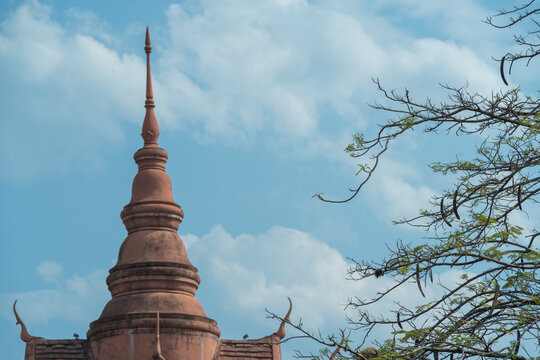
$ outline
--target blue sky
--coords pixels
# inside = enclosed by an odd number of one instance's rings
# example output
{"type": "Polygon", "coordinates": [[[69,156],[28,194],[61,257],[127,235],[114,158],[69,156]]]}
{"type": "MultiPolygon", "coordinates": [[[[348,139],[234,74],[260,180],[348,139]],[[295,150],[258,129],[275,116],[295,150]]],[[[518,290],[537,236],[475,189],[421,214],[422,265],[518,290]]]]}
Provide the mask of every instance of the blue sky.
{"type": "MultiPolygon", "coordinates": [[[[106,271],[115,264],[117,252],[126,233],[118,214],[130,198],[131,182],[137,170],[131,156],[143,143],[139,135],[144,115],[144,31],[149,25],[153,44],[152,63],[156,112],[161,131],[160,145],[169,152],[168,172],[172,180],[174,197],[186,213],[179,232],[187,245],[190,259],[203,277],[197,296],[209,316],[217,321],[224,338],[259,337],[273,333],[279,325],[265,318],[265,307],[284,314],[289,295],[294,301],[293,321],[301,317],[308,329],[331,332],[344,325],[343,306],[349,296],[367,296],[385,283],[345,281],[349,258],[364,259],[383,257],[388,242],[420,238],[423,233],[393,226],[391,220],[413,214],[452,180],[433,176],[425,164],[438,160],[452,160],[456,154],[466,155],[471,141],[414,134],[394,143],[373,180],[353,203],[329,205],[311,198],[315,192],[342,198],[356,182],[354,162],[343,151],[354,131],[373,133],[389,115],[369,109],[367,104],[382,100],[370,80],[377,77],[389,88],[407,88],[418,98],[443,99],[438,83],[461,85],[468,81],[472,90],[488,93],[503,86],[493,59],[511,49],[511,33],[494,30],[480,21],[503,2],[457,0],[450,6],[446,1],[418,0],[346,1],[248,0],[242,1],[164,1],[142,2],[5,1],[0,6],[0,87],[3,112],[0,135],[1,243],[0,254],[0,346],[7,359],[23,359],[24,350],[11,310],[12,301],[19,299],[19,312],[34,337],[70,338],[75,331],[83,336],[110,297],[105,284],[106,271]]],[[[511,80],[533,90],[533,77],[516,67],[511,80]]],[[[282,346],[285,359],[296,349],[309,349],[309,344],[297,341],[282,346]]],[[[412,303],[418,298],[406,288],[396,296],[412,303]]],[[[440,274],[446,282],[458,278],[458,273],[440,274]]],[[[393,298],[373,309],[383,312],[393,298]]]]}

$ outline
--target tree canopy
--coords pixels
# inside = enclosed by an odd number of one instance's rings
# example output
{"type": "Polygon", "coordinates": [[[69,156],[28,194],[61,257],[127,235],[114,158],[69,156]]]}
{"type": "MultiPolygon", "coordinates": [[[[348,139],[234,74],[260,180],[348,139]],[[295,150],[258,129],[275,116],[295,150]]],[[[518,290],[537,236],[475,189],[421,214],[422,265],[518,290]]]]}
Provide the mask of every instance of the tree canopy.
{"type": "MultiPolygon", "coordinates": [[[[538,245],[538,228],[523,228],[511,222],[511,215],[516,212],[527,212],[538,205],[540,190],[540,101],[537,94],[526,94],[518,88],[495,92],[490,97],[471,91],[466,87],[442,86],[448,94],[447,102],[417,101],[406,89],[403,93],[387,89],[376,79],[376,86],[386,99],[385,104],[374,104],[372,108],[392,114],[392,119],[381,125],[376,135],[371,138],[359,133],[354,135],[352,143],[345,150],[351,156],[361,161],[359,185],[345,199],[335,200],[316,195],[322,201],[337,203],[352,201],[375,172],[380,159],[396,139],[415,129],[430,133],[441,132],[458,136],[481,135],[483,140],[476,148],[476,156],[449,162],[435,162],[430,167],[436,173],[455,176],[455,184],[433,198],[430,204],[415,217],[399,220],[395,223],[426,229],[427,236],[412,244],[399,242],[390,248],[387,257],[377,261],[355,261],[348,275],[354,281],[383,276],[393,279],[393,285],[369,298],[351,298],[347,306],[356,310],[357,317],[348,319],[350,327],[338,335],[325,336],[308,333],[301,324],[291,324],[303,333],[326,347],[319,355],[298,355],[311,358],[362,359],[369,357],[384,359],[518,359],[535,358],[540,352],[540,251],[538,245]],[[450,269],[462,271],[461,280],[456,283],[439,283],[442,293],[413,308],[398,303],[383,316],[373,316],[367,308],[408,283],[414,283],[423,297],[426,285],[437,281],[435,275],[450,269]],[[350,341],[352,331],[365,341],[374,328],[391,327],[391,339],[376,342],[376,354],[367,355],[361,351],[366,344],[350,341]]],[[[527,22],[530,32],[514,35],[520,51],[506,54],[495,60],[500,62],[501,80],[506,84],[512,68],[520,63],[527,67],[540,53],[540,10],[534,0],[487,18],[485,22],[496,28],[510,28],[527,22]]],[[[539,219],[532,219],[536,227],[539,219]]]]}

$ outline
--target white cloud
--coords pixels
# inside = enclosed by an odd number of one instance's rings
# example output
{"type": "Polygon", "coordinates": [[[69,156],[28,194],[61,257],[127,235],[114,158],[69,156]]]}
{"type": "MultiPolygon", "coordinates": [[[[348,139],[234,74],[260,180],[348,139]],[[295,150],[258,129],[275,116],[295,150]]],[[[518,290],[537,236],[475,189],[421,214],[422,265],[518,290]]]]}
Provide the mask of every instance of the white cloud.
{"type": "Polygon", "coordinates": [[[502,88],[502,84],[497,76],[494,65],[487,63],[470,48],[457,44],[453,41],[444,41],[432,38],[415,39],[410,48],[398,48],[394,55],[401,60],[396,63],[395,72],[391,78],[402,79],[403,84],[412,83],[413,87],[423,86],[434,89],[438,83],[445,83],[459,87],[466,82],[471,83],[471,90],[477,90],[486,95],[490,94],[492,90],[502,88]],[[412,77],[419,77],[415,82],[406,79],[412,77]],[[406,77],[398,75],[400,71],[406,77]]]}
{"type": "Polygon", "coordinates": [[[5,168],[3,175],[20,179],[29,178],[45,172],[64,172],[74,166],[86,169],[96,166],[101,162],[102,150],[100,145],[120,140],[124,137],[119,123],[130,119],[142,117],[141,107],[144,89],[140,84],[144,84],[144,63],[140,57],[127,54],[120,55],[92,37],[78,33],[71,33],[51,19],[51,8],[34,1],[19,7],[2,22],[0,37],[0,64],[4,70],[4,79],[0,87],[7,94],[5,110],[7,120],[2,122],[0,150],[11,155],[1,158],[5,168]]]}
{"type": "MultiPolygon", "coordinates": [[[[538,224],[538,220],[540,213],[534,206],[530,206],[530,204],[526,204],[523,211],[516,210],[511,212],[508,217],[508,220],[510,224],[518,226],[523,229],[523,235],[527,236],[534,233],[538,231],[538,224]]],[[[522,236],[520,238],[522,243],[525,245],[529,245],[531,238],[522,236]]],[[[535,243],[537,246],[538,248],[538,243],[535,243]]]]}
{"type": "Polygon", "coordinates": [[[258,3],[248,2],[224,3],[204,2],[204,12],[193,15],[184,10],[181,5],[172,5],[168,12],[171,40],[162,64],[167,73],[173,72],[176,76],[168,81],[175,84],[178,91],[168,92],[169,96],[175,96],[178,102],[167,101],[167,119],[184,124],[201,122],[204,127],[203,134],[251,138],[253,134],[264,129],[272,129],[282,136],[308,137],[317,134],[321,121],[333,121],[340,118],[346,122],[359,121],[366,98],[359,98],[359,94],[366,95],[374,92],[370,77],[392,79],[391,83],[419,88],[426,83],[435,88],[439,82],[455,82],[459,85],[468,80],[476,89],[489,90],[498,84],[498,77],[493,66],[487,64],[471,48],[446,40],[402,36],[397,28],[385,29],[387,42],[378,42],[380,35],[365,25],[367,17],[348,12],[343,8],[338,10],[301,2],[286,9],[273,2],[258,3]],[[334,119],[322,119],[320,110],[323,105],[328,107],[337,114],[334,119]],[[183,118],[173,119],[176,113],[188,115],[183,118]],[[188,94],[185,98],[173,94],[188,94]]]}
{"type": "Polygon", "coordinates": [[[38,273],[43,277],[45,281],[49,282],[53,282],[59,280],[61,277],[62,273],[62,269],[61,265],[55,262],[46,261],[42,261],[39,265],[37,269],[38,273]]]}
{"type": "MultiPolygon", "coordinates": [[[[418,215],[420,209],[430,208],[429,201],[436,193],[434,190],[423,184],[426,180],[418,169],[417,164],[409,160],[392,158],[389,155],[382,160],[373,176],[373,180],[367,186],[365,190],[372,206],[380,218],[389,223],[394,220],[399,220],[405,218],[410,218],[418,215]]],[[[408,227],[404,227],[410,229],[415,229],[408,227]]]]}
{"type": "Polygon", "coordinates": [[[433,190],[423,185],[415,186],[407,182],[396,177],[388,176],[382,176],[378,183],[378,198],[381,202],[380,205],[383,205],[385,214],[395,220],[398,220],[405,217],[412,217],[417,215],[420,209],[428,207],[428,202],[434,194],[433,190]]]}
{"type": "Polygon", "coordinates": [[[185,245],[186,249],[188,249],[189,250],[193,243],[194,244],[197,240],[198,242],[198,237],[195,235],[189,234],[185,234],[187,235],[182,235],[182,239],[185,245]]]}
{"type": "Polygon", "coordinates": [[[70,279],[66,280],[66,285],[69,290],[72,291],[79,296],[83,296],[89,293],[90,289],[90,285],[87,279],[84,278],[77,275],[75,275],[70,279]]]}
{"type": "Polygon", "coordinates": [[[274,227],[267,232],[258,236],[244,235],[233,237],[220,226],[216,226],[191,247],[191,252],[197,259],[206,262],[203,265],[211,269],[212,283],[221,284],[219,290],[226,294],[227,305],[260,313],[265,307],[276,308],[289,296],[295,301],[297,311],[296,315],[309,319],[310,326],[319,327],[323,325],[326,319],[341,315],[345,298],[343,292],[339,285],[343,283],[348,265],[339,252],[307,234],[293,229],[274,227]],[[203,254],[211,255],[206,258],[203,254]]]}
{"type": "MultiPolygon", "coordinates": [[[[264,233],[256,236],[244,234],[234,237],[217,224],[208,234],[199,237],[188,235],[192,239],[189,254],[192,263],[204,272],[203,280],[206,288],[210,288],[213,294],[219,294],[219,306],[226,312],[249,314],[252,319],[263,319],[263,308],[281,309],[287,296],[292,298],[294,304],[293,321],[303,318],[306,327],[311,330],[322,329],[326,331],[332,331],[345,324],[345,314],[344,307],[348,298],[358,297],[367,299],[392,284],[392,279],[385,278],[356,281],[347,280],[347,271],[351,264],[335,249],[307,233],[294,229],[275,226],[264,233]]],[[[423,300],[414,283],[398,289],[382,301],[371,307],[374,314],[386,314],[396,300],[405,305],[413,306],[423,300]]],[[[428,285],[425,290],[428,298],[437,293],[436,286],[428,285]]],[[[354,311],[349,311],[348,315],[355,316],[354,311]]]]}
{"type": "Polygon", "coordinates": [[[11,306],[14,300],[18,300],[17,304],[18,312],[27,325],[47,323],[54,320],[67,320],[86,325],[90,321],[97,319],[109,295],[105,280],[107,272],[103,270],[98,270],[84,276],[74,275],[66,279],[60,276],[61,265],[55,263],[46,262],[39,264],[38,271],[48,283],[52,280],[56,281],[55,287],[25,292],[6,292],[0,293],[0,315],[11,321],[13,317],[11,306]]]}
{"type": "MultiPolygon", "coordinates": [[[[171,38],[164,40],[154,71],[154,79],[158,116],[162,124],[189,132],[202,142],[213,141],[236,144],[251,144],[262,133],[265,140],[288,151],[292,148],[299,154],[334,156],[342,150],[344,135],[366,124],[365,103],[376,97],[370,77],[379,77],[390,86],[405,86],[429,93],[440,82],[449,82],[459,85],[469,80],[472,89],[489,90],[500,82],[493,66],[466,44],[429,37],[415,37],[397,26],[373,27],[370,19],[381,9],[369,8],[364,12],[353,11],[357,6],[352,3],[334,7],[301,1],[251,2],[206,2],[195,12],[174,3],[167,11],[168,22],[164,33],[171,38]]],[[[61,171],[81,163],[86,168],[99,165],[102,155],[102,146],[123,139],[122,121],[140,121],[142,114],[144,71],[143,54],[125,54],[118,51],[114,35],[106,32],[107,25],[94,14],[83,9],[69,9],[68,18],[82,21],[80,26],[72,27],[54,21],[51,16],[52,8],[31,1],[19,7],[3,21],[0,36],[0,62],[8,75],[1,86],[12,95],[6,109],[8,116],[18,120],[3,124],[1,149],[17,155],[3,159],[6,175],[24,178],[48,171],[61,171]]]]}
{"type": "Polygon", "coordinates": [[[106,22],[98,17],[99,16],[90,11],[79,9],[81,8],[72,7],[65,11],[65,13],[68,17],[73,24],[77,32],[83,34],[93,36],[106,43],[118,45],[114,37],[109,34],[106,30],[108,26],[106,22]]]}
{"type": "MultiPolygon", "coordinates": [[[[351,264],[340,252],[309,234],[295,229],[276,226],[259,235],[242,234],[234,237],[219,225],[215,225],[207,234],[200,236],[189,234],[181,236],[188,243],[190,261],[199,268],[208,298],[204,302],[216,302],[211,306],[219,308],[219,313],[237,319],[242,316],[250,321],[249,323],[234,323],[234,327],[249,330],[251,334],[264,336],[269,323],[263,325],[265,307],[284,314],[287,297],[291,297],[294,304],[292,318],[295,322],[302,318],[307,329],[314,331],[331,332],[345,325],[345,314],[355,318],[354,309],[344,310],[347,299],[356,297],[367,299],[393,284],[392,279],[386,277],[355,281],[347,280],[347,271],[351,264]]],[[[84,326],[96,319],[109,297],[105,280],[107,272],[102,269],[83,276],[75,274],[65,279],[58,276],[54,287],[35,291],[0,293],[0,315],[12,321],[11,305],[17,298],[19,312],[27,325],[47,323],[58,320],[67,320],[84,326]]],[[[396,308],[395,301],[411,308],[424,301],[413,282],[397,289],[381,301],[370,307],[373,316],[388,315],[388,308],[396,308]]],[[[434,276],[447,285],[460,281],[462,272],[452,270],[434,276]]],[[[429,283],[424,288],[427,300],[442,293],[440,287],[429,283]]],[[[57,273],[58,264],[39,265],[40,273],[57,273]],[[47,268],[56,270],[46,272],[47,268]]],[[[385,330],[378,330],[377,335],[381,337],[389,335],[385,330]]],[[[221,316],[215,319],[222,322],[221,316]]],[[[363,254],[354,254],[359,258],[363,254]]]]}

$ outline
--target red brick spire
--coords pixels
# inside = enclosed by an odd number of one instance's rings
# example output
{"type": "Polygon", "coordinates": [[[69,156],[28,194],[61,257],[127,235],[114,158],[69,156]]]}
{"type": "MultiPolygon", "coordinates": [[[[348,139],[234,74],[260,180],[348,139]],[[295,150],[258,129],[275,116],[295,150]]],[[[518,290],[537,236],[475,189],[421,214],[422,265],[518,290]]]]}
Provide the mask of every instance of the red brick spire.
{"type": "Polygon", "coordinates": [[[145,104],[146,112],[143,124],[141,136],[144,138],[144,146],[156,145],[158,144],[159,128],[154,111],[155,103],[154,105],[152,83],[150,61],[150,54],[152,50],[148,26],[146,29],[145,50],[147,58],[147,68],[146,91],[146,99],[145,104]]]}
{"type": "Polygon", "coordinates": [[[220,332],[215,321],[207,317],[201,305],[195,297],[200,280],[197,270],[190,262],[183,242],[176,232],[184,216],[183,210],[173,199],[171,181],[165,169],[169,154],[158,145],[159,128],[155,116],[149,57],[151,50],[148,28],[144,47],[147,55],[146,114],[142,128],[143,147],[135,152],[134,157],[139,169],[133,181],[131,199],[120,214],[128,234],[120,248],[117,264],[111,269],[107,281],[112,298],[105,307],[99,319],[92,323],[87,335],[96,360],[125,359],[146,360],[155,355],[154,323],[156,310],[160,315],[160,347],[164,357],[170,359],[201,360],[212,360],[217,350],[220,332]]]}

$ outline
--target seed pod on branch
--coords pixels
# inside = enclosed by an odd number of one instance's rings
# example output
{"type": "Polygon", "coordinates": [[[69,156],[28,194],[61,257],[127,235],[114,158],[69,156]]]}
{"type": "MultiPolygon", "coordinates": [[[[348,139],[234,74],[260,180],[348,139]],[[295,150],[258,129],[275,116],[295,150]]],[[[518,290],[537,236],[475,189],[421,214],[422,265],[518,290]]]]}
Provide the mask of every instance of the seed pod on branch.
{"type": "Polygon", "coordinates": [[[521,196],[521,186],[519,186],[518,189],[518,195],[517,193],[518,199],[518,206],[519,210],[522,210],[522,204],[521,206],[522,201],[521,196]]]}
{"type": "Polygon", "coordinates": [[[498,283],[495,283],[495,289],[494,296],[492,301],[492,305],[489,314],[490,317],[492,315],[495,308],[496,308],[497,302],[499,295],[500,290],[499,285],[498,283]]]}
{"type": "Polygon", "coordinates": [[[425,295],[422,288],[420,281],[420,271],[419,264],[417,264],[416,267],[416,282],[420,292],[421,293],[424,298],[425,296],[425,295]]]}
{"type": "Polygon", "coordinates": [[[535,239],[539,234],[540,236],[540,233],[537,233],[532,236],[530,241],[528,245],[528,248],[531,248],[535,239]]]}
{"type": "Polygon", "coordinates": [[[508,86],[508,83],[506,79],[505,80],[504,69],[504,63],[506,56],[507,55],[503,56],[500,62],[500,74],[503,81],[506,86],[508,86]]]}
{"type": "Polygon", "coordinates": [[[460,220],[460,217],[458,213],[457,200],[458,191],[456,190],[454,194],[453,201],[453,211],[457,219],[460,220]]]}
{"type": "Polygon", "coordinates": [[[440,210],[441,216],[444,222],[450,227],[452,227],[451,223],[446,219],[444,212],[444,197],[441,198],[440,206],[440,210]]]}

